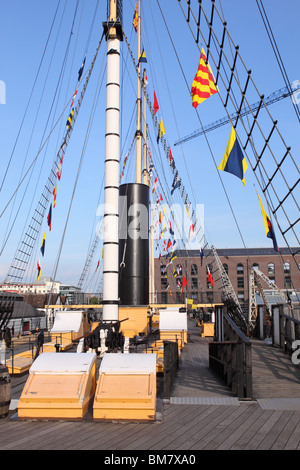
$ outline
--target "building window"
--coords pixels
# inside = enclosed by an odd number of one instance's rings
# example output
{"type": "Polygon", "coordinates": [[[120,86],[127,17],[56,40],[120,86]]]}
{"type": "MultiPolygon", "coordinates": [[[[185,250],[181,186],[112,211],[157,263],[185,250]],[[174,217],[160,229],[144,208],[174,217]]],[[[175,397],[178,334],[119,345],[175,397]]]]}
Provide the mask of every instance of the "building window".
{"type": "Polygon", "coordinates": [[[198,269],[196,264],[192,264],[191,267],[191,276],[197,276],[198,274],[198,269]]]}
{"type": "Polygon", "coordinates": [[[291,282],[291,276],[285,276],[284,281],[284,287],[286,288],[290,288],[292,287],[291,282]]]}
{"type": "Polygon", "coordinates": [[[168,285],[168,282],[166,277],[162,277],[164,278],[161,278],[161,287],[162,289],[166,289],[168,285]]]}
{"type": "Polygon", "coordinates": [[[167,304],[167,292],[162,292],[161,295],[161,303],[163,304],[167,304]]]}
{"type": "Polygon", "coordinates": [[[238,277],[237,280],[237,286],[239,289],[243,289],[244,287],[244,278],[242,277],[238,277]]]}
{"type": "Polygon", "coordinates": [[[223,265],[224,271],[225,269],[226,274],[228,274],[228,266],[225,262],[223,265]]]}
{"type": "Polygon", "coordinates": [[[284,265],[284,273],[289,274],[290,272],[290,264],[289,262],[285,262],[284,265]]]}
{"type": "Polygon", "coordinates": [[[191,286],[192,290],[197,290],[198,288],[198,278],[192,278],[191,281],[191,286]]]}
{"type": "Polygon", "coordinates": [[[173,273],[173,275],[177,276],[181,276],[182,274],[182,267],[179,263],[176,267],[176,268],[173,273]]]}
{"type": "Polygon", "coordinates": [[[243,291],[238,291],[238,299],[240,302],[244,302],[245,298],[245,296],[243,291]]]}
{"type": "Polygon", "coordinates": [[[259,264],[257,263],[253,263],[252,267],[254,268],[252,269],[259,269],[259,264]]]}
{"type": "Polygon", "coordinates": [[[244,275],[244,268],[243,264],[239,263],[237,266],[237,273],[238,277],[240,275],[244,275]]]}
{"type": "Polygon", "coordinates": [[[163,276],[166,272],[166,265],[162,264],[160,266],[161,275],[163,276]]]}
{"type": "Polygon", "coordinates": [[[269,263],[268,266],[268,274],[270,275],[274,275],[275,273],[275,267],[274,263],[269,263]]]}

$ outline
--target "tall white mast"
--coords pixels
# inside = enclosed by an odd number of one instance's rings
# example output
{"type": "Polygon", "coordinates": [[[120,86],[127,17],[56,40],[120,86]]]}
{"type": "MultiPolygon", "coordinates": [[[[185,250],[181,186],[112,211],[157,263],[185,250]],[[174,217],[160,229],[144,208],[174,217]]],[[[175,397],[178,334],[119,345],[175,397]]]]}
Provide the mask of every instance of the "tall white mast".
{"type": "Polygon", "coordinates": [[[120,153],[119,149],[120,91],[120,56],[121,28],[118,17],[118,0],[110,0],[110,5],[108,22],[104,26],[107,37],[107,60],[106,115],[105,154],[104,223],[103,277],[103,321],[117,321],[119,317],[119,235],[118,231],[119,227],[119,167],[120,153]]]}
{"type": "Polygon", "coordinates": [[[138,82],[137,87],[138,85],[137,96],[137,120],[136,143],[136,183],[142,183],[142,140],[141,117],[142,102],[141,91],[141,85],[140,80],[141,64],[140,60],[141,54],[141,1],[139,0],[138,3],[138,82]]]}

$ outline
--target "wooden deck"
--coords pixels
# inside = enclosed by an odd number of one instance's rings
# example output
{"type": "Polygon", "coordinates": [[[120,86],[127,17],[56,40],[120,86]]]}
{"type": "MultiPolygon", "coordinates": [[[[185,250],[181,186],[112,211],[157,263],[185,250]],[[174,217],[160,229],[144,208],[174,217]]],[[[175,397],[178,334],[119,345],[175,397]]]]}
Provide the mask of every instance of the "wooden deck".
{"type": "MultiPolygon", "coordinates": [[[[132,456],[138,451],[156,452],[180,451],[181,455],[185,453],[198,455],[197,463],[201,462],[199,450],[291,450],[300,449],[300,372],[282,351],[258,341],[253,341],[253,376],[254,400],[250,402],[239,402],[208,367],[208,339],[199,337],[199,329],[194,326],[194,322],[189,321],[192,342],[185,347],[182,356],[180,368],[170,401],[163,403],[157,421],[152,423],[104,423],[94,422],[89,414],[83,422],[73,422],[63,421],[55,422],[19,421],[14,410],[10,411],[10,416],[0,421],[0,450],[103,450],[108,456],[117,451],[132,451],[132,456]]],[[[13,379],[12,401],[17,400],[20,395],[27,376],[13,379]]]]}

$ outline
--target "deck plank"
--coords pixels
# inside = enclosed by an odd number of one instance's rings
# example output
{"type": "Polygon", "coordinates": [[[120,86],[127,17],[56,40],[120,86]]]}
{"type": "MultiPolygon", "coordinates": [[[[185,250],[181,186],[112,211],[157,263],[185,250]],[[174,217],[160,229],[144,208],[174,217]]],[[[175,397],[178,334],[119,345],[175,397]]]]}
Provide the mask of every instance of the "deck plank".
{"type": "MultiPolygon", "coordinates": [[[[180,427],[182,423],[190,420],[194,412],[195,411],[188,406],[185,410],[174,407],[168,405],[168,409],[172,409],[171,419],[164,419],[164,422],[156,428],[153,438],[149,441],[149,435],[145,432],[138,438],[134,444],[136,450],[146,450],[147,445],[152,447],[154,445],[158,442],[162,442],[165,438],[165,434],[169,435],[172,431],[174,427],[176,428],[180,427]]],[[[132,449],[132,443],[130,438],[130,442],[123,448],[127,450],[132,449]]]]}
{"type": "Polygon", "coordinates": [[[255,403],[249,406],[251,410],[250,416],[247,412],[243,415],[243,422],[239,426],[232,430],[231,434],[216,448],[219,450],[242,450],[243,448],[250,439],[250,437],[247,437],[246,434],[256,422],[262,414],[263,412],[255,403]]]}
{"type": "Polygon", "coordinates": [[[239,435],[241,435],[246,422],[248,418],[252,416],[253,412],[251,405],[241,405],[238,409],[234,409],[232,413],[222,422],[222,426],[218,425],[209,433],[205,437],[201,445],[201,449],[205,450],[216,449],[223,450],[227,450],[228,446],[231,445],[230,440],[235,440],[236,439],[233,435],[236,429],[240,430],[239,431],[239,435]],[[228,442],[225,444],[226,440],[228,442]]]}
{"type": "MultiPolygon", "coordinates": [[[[280,432],[278,436],[271,447],[272,450],[279,450],[283,449],[294,432],[297,434],[296,428],[298,423],[299,423],[299,419],[300,413],[298,412],[293,412],[292,416],[289,419],[285,426],[280,428],[280,432]]],[[[285,412],[284,415],[286,414],[285,412]]]]}
{"type": "MultiPolygon", "coordinates": [[[[284,450],[295,450],[299,448],[300,442],[300,421],[298,418],[298,422],[295,428],[291,434],[285,446],[284,445],[284,450]]],[[[298,412],[298,417],[300,417],[300,415],[298,412]]]]}
{"type": "Polygon", "coordinates": [[[282,350],[272,345],[268,345],[262,341],[256,340],[252,340],[252,370],[253,393],[255,399],[264,398],[300,398],[300,369],[293,364],[290,357],[282,350]]]}
{"type": "Polygon", "coordinates": [[[257,450],[266,435],[270,432],[274,425],[280,425],[280,419],[282,416],[283,411],[273,411],[268,419],[264,419],[265,417],[263,414],[260,421],[259,426],[255,433],[249,441],[245,447],[245,450],[257,450]]]}
{"type": "Polygon", "coordinates": [[[232,408],[224,407],[214,407],[213,411],[203,418],[199,427],[199,421],[197,420],[193,421],[193,426],[186,428],[184,433],[180,434],[180,428],[178,433],[176,433],[177,439],[165,440],[162,449],[174,450],[179,447],[180,449],[185,450],[192,448],[193,443],[203,438],[206,434],[208,432],[216,426],[217,426],[220,420],[224,419],[232,412],[232,408]]]}
{"type": "Polygon", "coordinates": [[[280,422],[278,422],[278,425],[274,425],[266,435],[263,439],[260,444],[257,448],[257,450],[263,450],[272,448],[272,447],[274,443],[278,438],[281,435],[282,431],[289,422],[293,413],[293,412],[289,411],[291,412],[282,413],[280,417],[280,422]]]}

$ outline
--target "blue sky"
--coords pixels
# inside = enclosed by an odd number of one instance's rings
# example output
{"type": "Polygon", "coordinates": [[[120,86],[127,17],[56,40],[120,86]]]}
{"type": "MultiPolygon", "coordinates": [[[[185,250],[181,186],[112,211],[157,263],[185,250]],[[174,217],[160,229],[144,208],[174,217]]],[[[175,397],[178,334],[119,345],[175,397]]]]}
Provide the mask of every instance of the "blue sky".
{"type": "MultiPolygon", "coordinates": [[[[143,18],[142,39],[147,58],[148,92],[151,100],[155,89],[160,106],[159,116],[163,118],[167,139],[192,204],[204,204],[206,239],[219,248],[244,246],[236,226],[205,139],[201,137],[192,140],[181,146],[174,146],[175,141],[199,128],[199,120],[192,106],[188,90],[155,0],[144,1],[142,7],[143,18]]],[[[93,104],[96,97],[97,104],[68,224],[56,278],[63,282],[77,284],[97,222],[96,212],[104,177],[105,87],[105,44],[103,44],[70,142],[64,163],[62,180],[58,185],[57,206],[53,214],[52,232],[47,232],[45,257],[43,261],[43,275],[51,276],[60,245],[93,104]]],[[[102,33],[102,23],[106,15],[106,1],[100,0],[94,25],[89,40],[89,35],[97,0],[80,0],[62,85],[52,113],[49,115],[69,36],[75,10],[76,0],[61,1],[57,18],[45,57],[0,196],[1,213],[15,189],[21,176],[36,155],[43,138],[47,135],[75,89],[78,71],[88,42],[87,67],[91,61],[102,33]]],[[[13,150],[50,29],[58,1],[50,0],[12,0],[8,2],[0,0],[1,13],[0,41],[0,79],[6,83],[6,105],[0,105],[0,173],[3,177],[13,150]]],[[[260,92],[266,96],[283,87],[284,83],[254,0],[223,0],[222,5],[229,30],[260,92]]],[[[67,108],[45,151],[41,153],[30,179],[26,179],[15,200],[5,212],[0,221],[0,242],[3,249],[0,262],[0,279],[5,277],[28,219],[32,214],[48,175],[62,137],[68,112],[67,108]],[[7,242],[3,247],[7,233],[11,233],[7,242]]],[[[250,168],[246,174],[246,189],[241,181],[229,174],[222,173],[221,177],[231,202],[246,247],[271,247],[273,243],[265,237],[260,210],[254,187],[256,181],[250,168]]],[[[264,2],[275,37],[291,82],[300,79],[299,54],[299,20],[300,6],[298,0],[264,2]]],[[[199,54],[176,0],[165,0],[161,3],[186,79],[191,85],[198,66],[199,54]]],[[[133,139],[135,118],[129,126],[135,104],[136,76],[123,41],[122,72],[124,91],[122,96],[121,165],[133,139]]],[[[271,106],[270,111],[287,143],[291,145],[294,158],[299,162],[299,124],[288,98],[271,106]]],[[[204,126],[226,115],[218,96],[213,96],[197,108],[204,126]]],[[[221,162],[229,138],[230,126],[225,126],[206,135],[217,163],[221,162]]],[[[152,152],[155,165],[160,170],[164,164],[166,192],[170,189],[173,177],[166,163],[163,150],[157,148],[154,131],[150,124],[152,152]]],[[[131,25],[135,1],[124,0],[124,29],[135,56],[137,52],[137,37],[131,25]]],[[[135,173],[135,147],[128,160],[125,181],[132,181],[135,173]]],[[[32,280],[36,275],[34,271],[42,234],[33,261],[32,280]]],[[[285,245],[277,230],[277,240],[280,246],[285,245]]],[[[97,253],[93,263],[94,268],[101,253],[97,253]]],[[[174,202],[180,202],[179,194],[175,194],[174,202]]],[[[253,102],[258,100],[253,92],[253,102]]]]}

